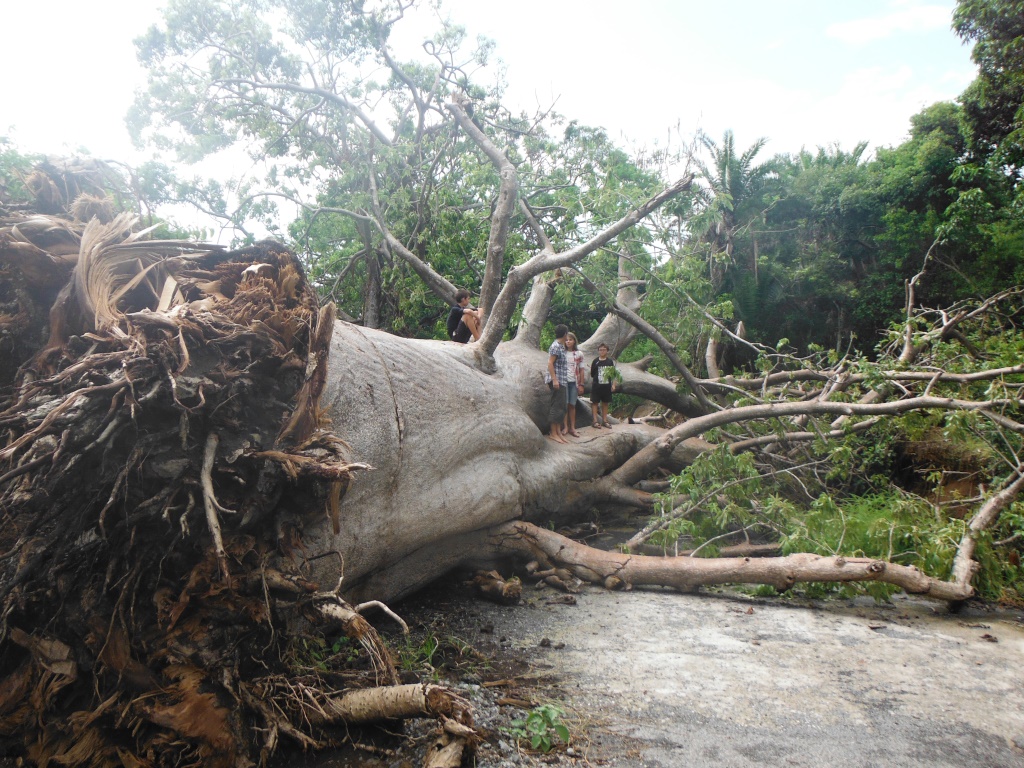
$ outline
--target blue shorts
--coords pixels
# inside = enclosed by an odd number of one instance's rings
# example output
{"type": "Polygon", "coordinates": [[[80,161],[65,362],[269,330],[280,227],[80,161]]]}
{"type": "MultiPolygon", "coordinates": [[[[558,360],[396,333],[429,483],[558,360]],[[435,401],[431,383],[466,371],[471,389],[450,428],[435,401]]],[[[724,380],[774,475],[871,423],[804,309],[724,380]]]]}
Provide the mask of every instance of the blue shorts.
{"type": "Polygon", "coordinates": [[[566,394],[568,406],[575,406],[578,400],[578,388],[577,384],[574,380],[566,385],[566,394]]]}

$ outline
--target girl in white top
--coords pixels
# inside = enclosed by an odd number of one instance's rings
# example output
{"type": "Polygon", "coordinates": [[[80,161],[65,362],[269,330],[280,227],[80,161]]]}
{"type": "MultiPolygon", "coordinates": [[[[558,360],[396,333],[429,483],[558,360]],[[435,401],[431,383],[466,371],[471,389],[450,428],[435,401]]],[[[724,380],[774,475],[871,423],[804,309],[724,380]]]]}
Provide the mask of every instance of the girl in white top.
{"type": "Polygon", "coordinates": [[[577,438],[579,435],[575,428],[576,418],[576,405],[579,394],[583,391],[584,373],[583,363],[584,359],[583,353],[578,350],[578,340],[571,331],[566,337],[565,343],[566,351],[566,360],[569,373],[567,388],[568,405],[565,418],[563,433],[577,438]]]}

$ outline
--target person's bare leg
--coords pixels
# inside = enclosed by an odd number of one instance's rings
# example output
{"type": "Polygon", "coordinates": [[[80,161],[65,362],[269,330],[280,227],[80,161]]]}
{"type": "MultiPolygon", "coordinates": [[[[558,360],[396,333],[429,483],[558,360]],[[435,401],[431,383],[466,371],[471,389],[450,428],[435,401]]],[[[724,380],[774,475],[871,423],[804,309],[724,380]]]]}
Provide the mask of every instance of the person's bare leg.
{"type": "Polygon", "coordinates": [[[599,406],[597,402],[592,402],[591,408],[592,410],[592,424],[593,428],[600,428],[599,411],[599,406]]]}
{"type": "Polygon", "coordinates": [[[608,403],[602,402],[601,405],[602,414],[604,425],[605,427],[610,429],[612,425],[609,420],[608,413],[608,403]]]}
{"type": "Polygon", "coordinates": [[[561,423],[552,421],[548,438],[556,442],[566,444],[567,442],[563,437],[561,433],[561,423]]]}
{"type": "Polygon", "coordinates": [[[577,438],[579,435],[575,428],[576,416],[576,407],[574,403],[568,407],[567,412],[568,434],[577,438]]]}
{"type": "Polygon", "coordinates": [[[476,316],[465,313],[462,319],[471,333],[474,341],[478,341],[481,335],[480,321],[476,316]]]}

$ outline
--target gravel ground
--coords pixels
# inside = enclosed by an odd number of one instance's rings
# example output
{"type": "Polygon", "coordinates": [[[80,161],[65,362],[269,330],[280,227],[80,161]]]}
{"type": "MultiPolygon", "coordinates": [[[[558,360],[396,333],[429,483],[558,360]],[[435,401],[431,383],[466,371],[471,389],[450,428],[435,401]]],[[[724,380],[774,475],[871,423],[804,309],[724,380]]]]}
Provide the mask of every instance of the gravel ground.
{"type": "MultiPolygon", "coordinates": [[[[470,764],[482,768],[551,765],[611,766],[816,766],[827,764],[945,768],[1024,766],[1024,615],[975,607],[951,616],[943,605],[903,597],[881,606],[868,600],[824,602],[781,598],[754,598],[731,592],[689,595],[657,590],[622,593],[588,587],[577,597],[526,586],[523,605],[508,608],[476,600],[463,585],[450,581],[395,609],[415,627],[411,648],[429,634],[443,641],[433,660],[438,675],[473,703],[477,723],[486,737],[470,764]],[[546,755],[524,751],[507,731],[533,706],[553,702],[565,709],[572,740],[546,755]]],[[[379,756],[340,753],[285,765],[405,767],[419,764],[430,723],[406,725],[405,740],[379,756]]]]}

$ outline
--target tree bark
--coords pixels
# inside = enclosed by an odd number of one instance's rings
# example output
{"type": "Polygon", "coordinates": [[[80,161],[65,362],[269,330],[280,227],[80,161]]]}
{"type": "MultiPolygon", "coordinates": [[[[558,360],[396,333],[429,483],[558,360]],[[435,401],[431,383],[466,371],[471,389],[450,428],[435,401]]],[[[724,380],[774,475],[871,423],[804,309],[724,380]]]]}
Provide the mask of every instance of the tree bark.
{"type": "Polygon", "coordinates": [[[518,185],[516,169],[501,150],[494,145],[467,113],[463,104],[457,102],[446,105],[461,127],[485,153],[497,169],[501,180],[491,219],[483,280],[480,293],[480,306],[487,320],[499,292],[504,271],[504,257],[512,214],[517,206],[517,195],[518,185]]]}
{"type": "MultiPolygon", "coordinates": [[[[546,353],[513,340],[499,346],[492,369],[482,365],[477,345],[407,339],[339,322],[335,327],[323,404],[337,433],[344,436],[351,456],[373,467],[354,478],[341,503],[337,535],[324,525],[308,527],[308,548],[312,554],[339,551],[344,558],[344,595],[354,603],[369,599],[393,600],[414,591],[474,555],[456,541],[512,519],[570,519],[621,491],[614,481],[597,482],[639,449],[657,439],[663,430],[647,425],[622,425],[562,447],[547,440],[549,390],[543,381],[546,353]]],[[[685,441],[663,458],[668,465],[681,468],[708,445],[699,440],[685,441]]],[[[313,565],[318,580],[330,581],[334,561],[323,559],[313,565]]]]}
{"type": "Polygon", "coordinates": [[[963,588],[970,589],[971,581],[979,566],[973,559],[979,534],[993,525],[1001,512],[1014,501],[1024,488],[1024,464],[1016,468],[1017,477],[1002,490],[987,500],[972,518],[958,549],[953,568],[953,580],[963,588]]]}
{"type": "MultiPolygon", "coordinates": [[[[681,375],[699,404],[696,413],[690,413],[686,415],[703,415],[712,411],[716,410],[707,399],[702,387],[679,357],[673,345],[653,326],[644,320],[632,310],[619,305],[617,301],[609,302],[605,299],[606,306],[610,314],[620,318],[628,323],[654,342],[681,375]]],[[[584,275],[580,273],[588,289],[604,298],[597,287],[584,275]]]]}
{"type": "Polygon", "coordinates": [[[779,558],[724,558],[658,557],[620,554],[593,549],[553,532],[525,522],[516,522],[497,527],[490,536],[490,544],[498,551],[513,552],[532,560],[540,560],[543,566],[566,568],[582,580],[609,588],[630,589],[635,586],[665,586],[688,592],[703,586],[722,584],[766,584],[784,592],[799,582],[840,582],[877,581],[897,585],[909,593],[950,601],[963,600],[972,595],[970,586],[933,579],[913,568],[866,558],[825,557],[809,554],[796,554],[779,558]]]}
{"type": "Polygon", "coordinates": [[[573,265],[603,246],[644,219],[666,202],[688,190],[692,184],[693,175],[686,175],[662,191],[642,203],[618,220],[595,235],[589,240],[557,254],[545,249],[536,254],[523,264],[512,268],[509,272],[505,283],[496,300],[488,326],[478,342],[487,353],[492,354],[499,344],[514,313],[518,298],[531,280],[540,274],[573,265]]]}
{"type": "Polygon", "coordinates": [[[554,280],[548,279],[545,275],[534,277],[532,282],[531,289],[524,306],[520,322],[515,337],[516,341],[526,346],[535,348],[540,345],[542,328],[547,319],[551,300],[554,293],[554,280]]]}
{"type": "MultiPolygon", "coordinates": [[[[594,333],[580,344],[580,349],[589,359],[597,356],[599,344],[608,344],[610,356],[617,359],[638,334],[637,328],[614,313],[608,313],[594,333]]],[[[637,289],[637,282],[631,279],[628,260],[620,253],[618,264],[618,273],[619,285],[616,290],[615,303],[627,311],[637,312],[640,306],[640,298],[637,289]]]]}
{"type": "Polygon", "coordinates": [[[381,280],[380,257],[374,247],[368,222],[362,221],[357,223],[357,227],[364,244],[366,273],[366,279],[362,317],[362,324],[370,328],[379,328],[381,323],[382,286],[381,280]]]}

